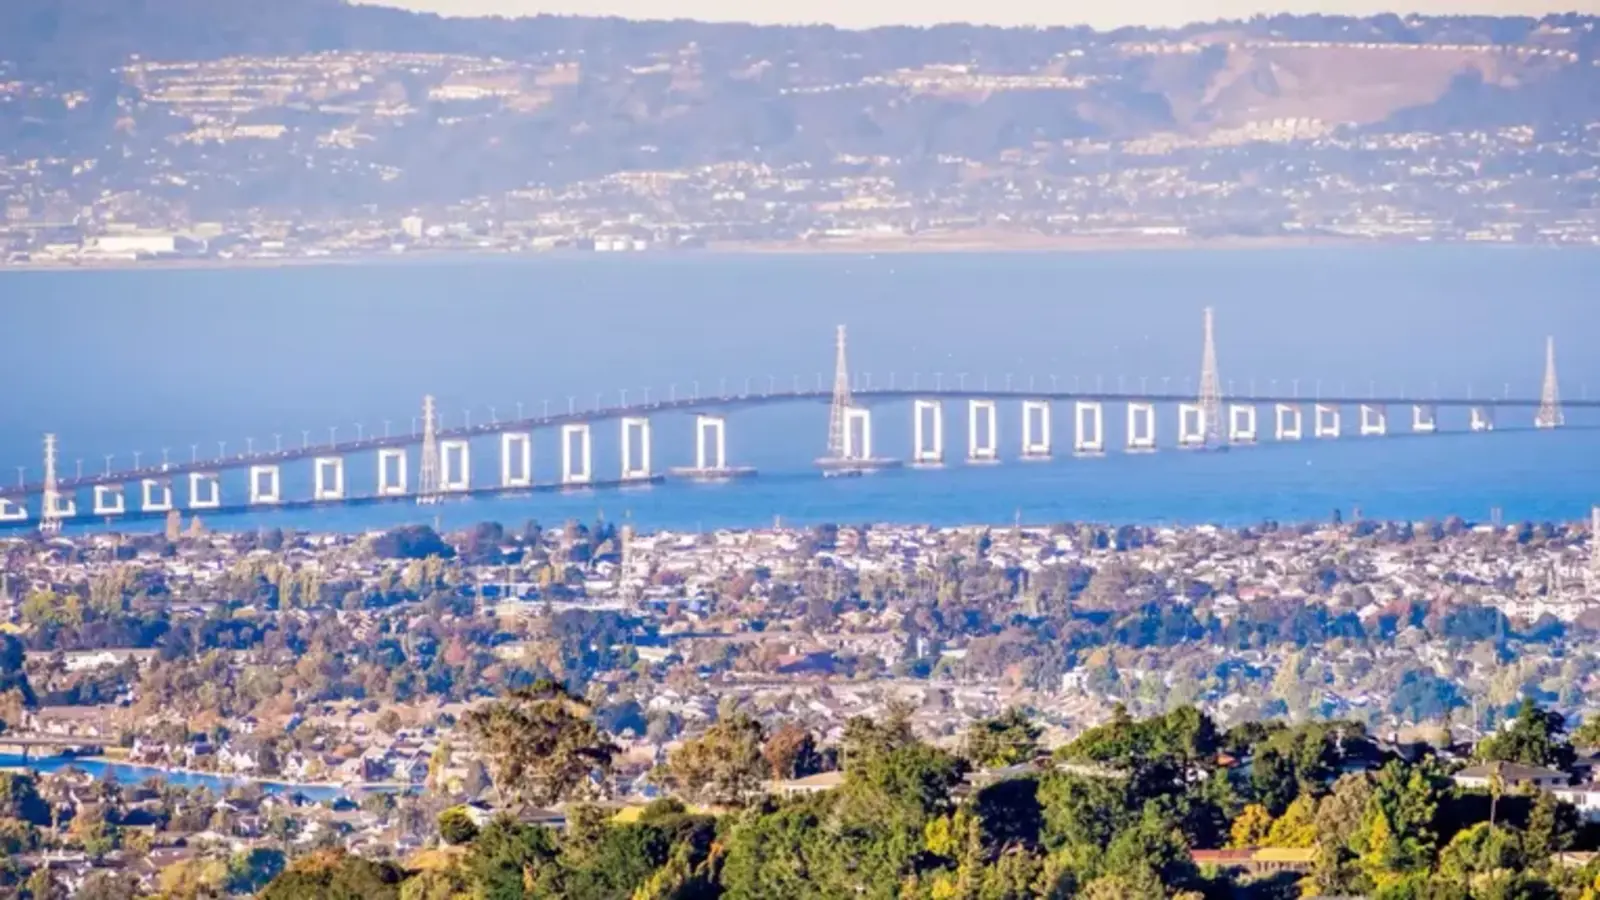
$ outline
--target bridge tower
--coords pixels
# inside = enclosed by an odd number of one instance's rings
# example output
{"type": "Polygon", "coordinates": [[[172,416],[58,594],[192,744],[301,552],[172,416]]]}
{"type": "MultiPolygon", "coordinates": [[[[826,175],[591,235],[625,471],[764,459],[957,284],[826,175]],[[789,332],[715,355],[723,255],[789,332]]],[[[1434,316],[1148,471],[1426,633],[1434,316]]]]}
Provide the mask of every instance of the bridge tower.
{"type": "Polygon", "coordinates": [[[846,458],[846,433],[848,428],[847,415],[853,404],[852,399],[846,349],[846,326],[838,325],[836,333],[836,368],[830,412],[827,458],[841,460],[846,458]]]}
{"type": "Polygon", "coordinates": [[[58,533],[62,528],[60,496],[58,485],[56,468],[57,458],[57,436],[48,432],[44,437],[44,475],[40,517],[40,531],[46,533],[58,533]]]}
{"type": "Polygon", "coordinates": [[[417,496],[419,504],[432,504],[441,502],[441,481],[440,450],[437,436],[435,402],[433,395],[425,395],[423,405],[422,425],[423,435],[421,448],[417,496]]]}
{"type": "Polygon", "coordinates": [[[1221,443],[1222,434],[1223,400],[1217,362],[1214,335],[1214,309],[1207,306],[1204,310],[1204,344],[1198,403],[1203,419],[1203,437],[1205,446],[1215,446],[1221,443]]]}
{"type": "Polygon", "coordinates": [[[1553,337],[1547,337],[1545,370],[1541,394],[1540,406],[1535,418],[1535,428],[1551,429],[1564,425],[1564,418],[1560,404],[1558,380],[1556,371],[1554,341],[1553,337]]]}

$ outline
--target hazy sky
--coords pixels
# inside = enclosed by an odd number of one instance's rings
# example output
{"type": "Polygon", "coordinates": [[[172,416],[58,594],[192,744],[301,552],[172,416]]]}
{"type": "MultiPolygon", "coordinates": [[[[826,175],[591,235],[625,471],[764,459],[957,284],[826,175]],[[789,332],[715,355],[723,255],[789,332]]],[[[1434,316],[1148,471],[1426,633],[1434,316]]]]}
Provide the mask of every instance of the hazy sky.
{"type": "Polygon", "coordinates": [[[966,21],[1003,25],[1091,25],[1104,28],[1130,24],[1167,25],[1222,18],[1240,18],[1263,12],[1366,14],[1385,12],[1516,14],[1540,14],[1563,11],[1600,13],[1600,0],[1126,0],[1093,2],[1053,0],[813,0],[801,3],[751,2],[747,0],[382,0],[392,5],[447,14],[470,15],[526,15],[540,13],[608,15],[654,19],[683,17],[699,19],[794,23],[826,22],[845,27],[966,21]]]}

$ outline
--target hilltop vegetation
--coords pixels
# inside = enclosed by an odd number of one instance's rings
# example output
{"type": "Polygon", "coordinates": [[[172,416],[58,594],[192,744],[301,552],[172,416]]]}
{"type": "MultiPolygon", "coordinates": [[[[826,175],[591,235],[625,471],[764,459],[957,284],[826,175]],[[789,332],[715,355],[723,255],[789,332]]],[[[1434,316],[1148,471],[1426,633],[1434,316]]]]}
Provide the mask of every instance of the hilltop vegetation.
{"type": "MultiPolygon", "coordinates": [[[[676,750],[664,768],[676,794],[715,805],[694,810],[669,796],[626,818],[580,802],[567,808],[563,833],[523,820],[516,804],[482,826],[461,806],[439,816],[445,853],[431,851],[406,864],[323,853],[292,863],[262,898],[540,897],[591,900],[817,898],[1136,900],[1369,896],[1388,899],[1594,898],[1597,869],[1564,866],[1556,856],[1586,842],[1573,809],[1549,794],[1495,783],[1487,790],[1463,789],[1449,775],[1459,764],[1426,754],[1407,761],[1354,724],[1248,723],[1224,732],[1192,707],[1138,722],[1122,714],[1048,754],[1020,711],[974,725],[955,752],[914,738],[902,712],[851,722],[835,752],[844,766],[835,788],[780,797],[758,789],[702,792],[741,778],[755,785],[772,776],[759,752],[732,752],[742,733],[760,747],[761,726],[735,716],[676,750]],[[1205,854],[1222,847],[1271,851],[1280,871],[1245,870],[1228,862],[1251,856],[1205,854]],[[1026,764],[1001,771],[987,765],[1017,759],[1026,764]]],[[[605,739],[571,714],[573,700],[549,686],[482,707],[479,714],[502,719],[516,709],[534,715],[520,727],[603,769],[610,763],[592,756],[605,739]]],[[[1570,751],[1559,718],[1528,704],[1501,737],[1479,744],[1478,757],[1497,766],[1554,764],[1570,751]]],[[[497,773],[496,790],[512,797],[531,784],[582,799],[584,778],[552,778],[564,754],[520,750],[504,733],[486,732],[480,737],[497,773]]]]}

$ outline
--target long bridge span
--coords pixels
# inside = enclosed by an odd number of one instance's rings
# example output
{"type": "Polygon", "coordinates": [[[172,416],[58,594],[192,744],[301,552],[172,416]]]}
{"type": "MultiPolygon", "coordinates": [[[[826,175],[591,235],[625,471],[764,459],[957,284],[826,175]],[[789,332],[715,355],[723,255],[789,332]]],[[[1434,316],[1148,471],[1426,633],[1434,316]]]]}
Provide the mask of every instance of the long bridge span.
{"type": "Polygon", "coordinates": [[[1373,392],[1366,396],[1312,392],[1267,390],[1224,396],[1217,373],[1212,313],[1207,309],[1199,392],[1104,390],[1062,389],[1059,379],[993,388],[943,376],[877,386],[859,383],[849,375],[843,326],[837,331],[834,384],[805,387],[797,377],[785,388],[769,377],[763,391],[747,381],[743,391],[679,395],[579,409],[571,399],[567,410],[443,428],[430,396],[409,431],[318,442],[304,431],[300,443],[286,445],[278,435],[271,449],[256,450],[250,440],[244,452],[203,457],[193,444],[188,459],[162,459],[130,467],[61,477],[56,434],[45,435],[43,478],[0,487],[0,527],[36,524],[48,532],[74,520],[165,515],[176,509],[227,511],[405,500],[431,504],[447,497],[501,492],[624,486],[658,481],[667,476],[719,481],[754,473],[729,462],[726,451],[727,415],[740,409],[794,403],[827,403],[830,407],[827,453],[816,462],[824,474],[856,474],[903,465],[932,468],[945,464],[944,407],[964,404],[967,416],[966,463],[999,463],[999,403],[1021,405],[1021,459],[1046,460],[1057,453],[1052,419],[1058,405],[1070,409],[1071,455],[1094,456],[1108,452],[1106,407],[1118,408],[1126,423],[1124,451],[1144,454],[1158,449],[1158,409],[1176,407],[1176,448],[1204,450],[1275,441],[1438,433],[1440,408],[1464,409],[1469,433],[1493,432],[1498,428],[1556,429],[1565,425],[1565,409],[1600,409],[1600,400],[1561,401],[1552,340],[1547,341],[1543,387],[1540,397],[1406,396],[1373,392]],[[652,466],[651,417],[674,413],[694,415],[694,465],[657,472],[652,466]],[[910,402],[914,448],[908,461],[873,454],[874,407],[910,402]],[[622,468],[615,479],[598,479],[592,465],[592,426],[620,420],[622,468]],[[532,467],[532,433],[552,429],[560,431],[560,479],[552,484],[535,484],[532,467]],[[377,455],[377,492],[361,497],[346,490],[346,459],[361,454],[377,455]],[[473,482],[472,440],[499,437],[499,478],[493,485],[473,482]],[[310,460],[314,483],[310,498],[288,498],[282,491],[282,466],[310,460]],[[219,475],[248,469],[247,501],[224,503],[219,475]],[[180,504],[174,484],[187,483],[186,502],[180,504]],[[1398,409],[1403,416],[1391,426],[1391,412],[1398,409]]]}

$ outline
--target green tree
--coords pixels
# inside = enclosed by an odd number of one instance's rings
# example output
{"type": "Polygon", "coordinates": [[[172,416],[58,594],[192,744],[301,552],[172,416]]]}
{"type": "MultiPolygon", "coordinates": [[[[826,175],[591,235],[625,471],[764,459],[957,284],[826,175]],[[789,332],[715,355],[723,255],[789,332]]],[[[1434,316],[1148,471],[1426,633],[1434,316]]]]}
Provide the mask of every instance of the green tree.
{"type": "Polygon", "coordinates": [[[438,817],[438,830],[441,840],[450,845],[461,845],[469,843],[478,836],[479,829],[465,807],[457,806],[445,809],[438,817]]]}
{"type": "Polygon", "coordinates": [[[1536,706],[1531,698],[1524,698],[1514,719],[1503,730],[1480,741],[1475,750],[1478,759],[1487,762],[1498,761],[1562,769],[1570,767],[1576,757],[1572,745],[1565,740],[1565,718],[1559,713],[1536,706]]]}
{"type": "Polygon", "coordinates": [[[964,755],[973,766],[985,768],[996,768],[1014,765],[1032,760],[1039,752],[1039,739],[1043,729],[1033,723],[1030,717],[1020,709],[1013,707],[998,716],[973,723],[966,734],[964,755]]]}
{"type": "Polygon", "coordinates": [[[1315,814],[1318,802],[1307,794],[1303,794],[1290,804],[1282,816],[1273,822],[1265,840],[1265,846],[1277,848],[1292,848],[1301,849],[1314,847],[1317,837],[1315,814]]]}
{"type": "Polygon", "coordinates": [[[502,801],[522,805],[547,806],[568,797],[592,775],[608,773],[618,749],[594,723],[590,707],[555,683],[544,679],[527,688],[514,689],[503,698],[479,704],[464,715],[461,723],[488,763],[494,785],[502,801]]]}
{"type": "Polygon", "coordinates": [[[657,773],[660,780],[669,787],[699,802],[725,806],[736,806],[746,803],[760,792],[771,768],[763,755],[764,732],[759,722],[741,713],[713,724],[701,737],[686,742],[671,754],[666,765],[657,773]]]}

